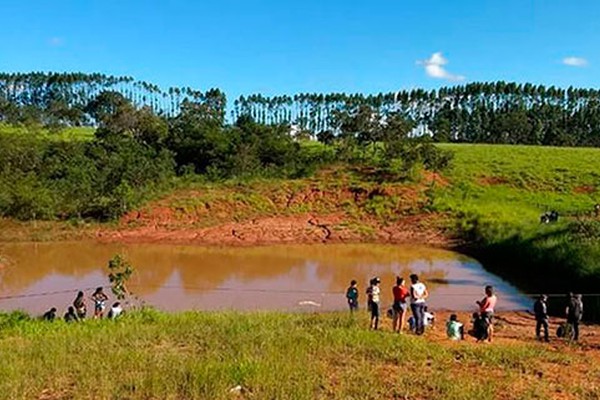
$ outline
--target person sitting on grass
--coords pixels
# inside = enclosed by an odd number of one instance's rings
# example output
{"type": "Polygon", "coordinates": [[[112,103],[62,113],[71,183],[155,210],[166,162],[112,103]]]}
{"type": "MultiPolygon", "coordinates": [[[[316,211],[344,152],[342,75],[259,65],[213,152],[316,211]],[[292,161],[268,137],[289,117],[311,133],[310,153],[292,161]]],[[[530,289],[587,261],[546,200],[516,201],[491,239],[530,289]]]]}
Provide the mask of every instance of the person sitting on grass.
{"type": "Polygon", "coordinates": [[[449,320],[446,325],[446,329],[447,337],[452,340],[463,340],[464,336],[464,331],[463,324],[458,321],[456,314],[452,314],[449,320]]]}
{"type": "Polygon", "coordinates": [[[94,318],[103,318],[105,308],[105,304],[109,297],[103,292],[103,287],[98,287],[92,295],[91,297],[94,302],[95,307],[94,310],[94,318]]]}
{"type": "Polygon", "coordinates": [[[43,314],[42,319],[45,321],[53,322],[55,320],[56,316],[57,309],[54,307],[51,308],[51,309],[47,311],[43,314]]]}
{"type": "Polygon", "coordinates": [[[69,323],[74,322],[78,322],[79,320],[78,316],[77,315],[73,306],[69,306],[68,309],[67,313],[64,316],[64,318],[65,322],[69,323]]]}
{"type": "Polygon", "coordinates": [[[346,292],[346,297],[350,311],[353,312],[357,310],[358,310],[358,298],[359,294],[357,286],[357,282],[356,280],[352,280],[346,292]]]}
{"type": "Polygon", "coordinates": [[[115,302],[109,311],[108,316],[109,319],[115,319],[119,317],[119,316],[123,314],[123,308],[122,308],[120,303],[119,302],[115,302]]]}
{"type": "Polygon", "coordinates": [[[481,342],[486,340],[488,338],[489,328],[488,320],[480,315],[480,313],[476,312],[472,314],[472,329],[468,333],[475,338],[477,342],[481,342]]]}

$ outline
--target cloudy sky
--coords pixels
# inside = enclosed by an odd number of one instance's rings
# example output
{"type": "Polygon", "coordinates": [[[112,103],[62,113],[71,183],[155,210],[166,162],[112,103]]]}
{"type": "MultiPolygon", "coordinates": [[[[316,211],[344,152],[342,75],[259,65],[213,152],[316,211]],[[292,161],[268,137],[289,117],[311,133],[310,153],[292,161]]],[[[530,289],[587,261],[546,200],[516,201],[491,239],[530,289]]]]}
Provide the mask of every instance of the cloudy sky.
{"type": "Polygon", "coordinates": [[[321,0],[288,1],[282,0],[159,1],[145,0],[95,0],[79,1],[5,0],[0,3],[0,14],[4,15],[0,30],[0,71],[78,71],[128,75],[164,86],[190,86],[200,89],[218,87],[226,91],[230,97],[255,92],[270,94],[335,91],[372,93],[417,87],[429,88],[479,81],[504,80],[562,86],[600,87],[600,1],[465,0],[395,1],[321,0]]]}

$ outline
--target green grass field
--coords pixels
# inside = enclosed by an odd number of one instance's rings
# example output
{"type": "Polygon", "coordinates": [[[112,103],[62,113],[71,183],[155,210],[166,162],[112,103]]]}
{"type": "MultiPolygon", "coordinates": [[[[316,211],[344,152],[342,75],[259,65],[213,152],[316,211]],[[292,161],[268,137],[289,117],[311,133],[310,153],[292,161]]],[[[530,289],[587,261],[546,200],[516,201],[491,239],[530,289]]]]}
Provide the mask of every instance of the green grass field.
{"type": "Polygon", "coordinates": [[[428,337],[400,336],[388,332],[373,332],[366,329],[366,314],[360,313],[354,319],[345,313],[318,314],[246,313],[204,313],[190,312],[170,315],[144,310],[117,321],[89,321],[68,325],[63,322],[19,321],[13,316],[0,316],[0,399],[217,399],[240,398],[271,399],[487,399],[530,399],[549,398],[559,390],[565,398],[594,398],[598,389],[584,381],[600,375],[600,367],[577,352],[558,352],[549,347],[533,343],[483,345],[432,340],[428,337]],[[243,388],[242,394],[232,395],[229,390],[239,385],[243,388]],[[570,368],[569,373],[555,374],[551,368],[570,368]]]}
{"type": "Polygon", "coordinates": [[[30,127],[10,125],[0,123],[0,134],[15,135],[34,135],[40,138],[57,141],[89,140],[93,138],[95,130],[93,127],[74,127],[62,128],[55,131],[41,127],[30,127]]]}

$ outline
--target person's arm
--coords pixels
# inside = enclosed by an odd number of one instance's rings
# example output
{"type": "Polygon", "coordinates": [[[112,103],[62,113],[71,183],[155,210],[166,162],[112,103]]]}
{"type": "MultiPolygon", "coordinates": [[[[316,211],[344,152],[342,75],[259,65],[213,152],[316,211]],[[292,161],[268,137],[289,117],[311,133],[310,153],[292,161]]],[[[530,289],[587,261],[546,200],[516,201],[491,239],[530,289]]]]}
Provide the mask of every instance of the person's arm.
{"type": "Polygon", "coordinates": [[[427,288],[425,287],[424,291],[421,297],[423,299],[429,298],[428,297],[429,294],[427,288]]]}

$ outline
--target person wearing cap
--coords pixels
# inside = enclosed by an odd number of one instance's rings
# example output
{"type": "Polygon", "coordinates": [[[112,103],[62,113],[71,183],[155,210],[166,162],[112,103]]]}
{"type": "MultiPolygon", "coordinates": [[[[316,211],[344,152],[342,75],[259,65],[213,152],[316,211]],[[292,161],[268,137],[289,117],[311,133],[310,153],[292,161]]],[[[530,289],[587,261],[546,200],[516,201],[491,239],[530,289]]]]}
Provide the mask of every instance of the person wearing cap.
{"type": "Polygon", "coordinates": [[[541,328],[544,327],[544,341],[549,343],[549,319],[547,307],[547,295],[541,294],[534,304],[534,311],[536,322],[536,336],[540,341],[542,340],[541,333],[541,328]]]}
{"type": "Polygon", "coordinates": [[[371,313],[370,328],[376,330],[378,329],[379,318],[380,314],[380,306],[379,308],[380,300],[380,287],[379,289],[380,279],[376,277],[370,280],[370,285],[366,291],[368,299],[368,308],[371,313]]]}

